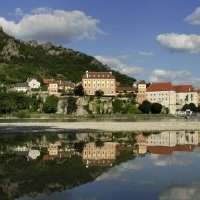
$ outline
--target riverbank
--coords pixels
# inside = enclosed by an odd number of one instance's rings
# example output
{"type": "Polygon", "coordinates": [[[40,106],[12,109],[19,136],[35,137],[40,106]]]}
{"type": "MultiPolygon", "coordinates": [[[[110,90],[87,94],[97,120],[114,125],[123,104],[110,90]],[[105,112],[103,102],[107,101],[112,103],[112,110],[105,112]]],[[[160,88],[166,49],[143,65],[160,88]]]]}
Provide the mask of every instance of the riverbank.
{"type": "Polygon", "coordinates": [[[94,132],[104,131],[113,132],[119,132],[124,131],[128,132],[149,131],[165,131],[170,130],[168,131],[185,130],[200,130],[200,121],[172,120],[170,121],[154,121],[132,122],[113,122],[109,121],[105,122],[96,122],[92,121],[84,122],[24,122],[4,123],[0,123],[0,133],[15,133],[48,132],[65,132],[69,131],[94,132]]]}

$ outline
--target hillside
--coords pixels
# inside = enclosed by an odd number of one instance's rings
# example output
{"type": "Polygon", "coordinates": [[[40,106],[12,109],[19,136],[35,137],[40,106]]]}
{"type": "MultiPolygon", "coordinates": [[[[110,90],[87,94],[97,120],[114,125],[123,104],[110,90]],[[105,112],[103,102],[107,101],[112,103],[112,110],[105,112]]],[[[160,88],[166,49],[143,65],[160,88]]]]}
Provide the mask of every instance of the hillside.
{"type": "MultiPolygon", "coordinates": [[[[80,52],[69,49],[64,48],[60,46],[56,46],[50,43],[42,44],[38,44],[36,41],[24,42],[16,39],[5,34],[1,28],[0,30],[0,81],[4,83],[13,83],[18,82],[25,81],[28,76],[31,77],[33,76],[39,78],[45,77],[52,78],[62,78],[66,80],[71,80],[75,82],[80,81],[82,76],[86,70],[93,71],[110,71],[109,67],[104,65],[98,61],[93,57],[80,52]]],[[[131,85],[135,79],[122,74],[118,72],[112,70],[118,81],[125,85],[131,85]]]]}

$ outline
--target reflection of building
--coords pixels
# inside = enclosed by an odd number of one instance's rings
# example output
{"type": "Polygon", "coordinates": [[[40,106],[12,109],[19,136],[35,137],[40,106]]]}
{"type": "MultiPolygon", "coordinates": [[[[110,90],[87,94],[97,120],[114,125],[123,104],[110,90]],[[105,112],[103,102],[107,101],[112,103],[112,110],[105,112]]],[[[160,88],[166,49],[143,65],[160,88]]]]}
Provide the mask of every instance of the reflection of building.
{"type": "Polygon", "coordinates": [[[113,72],[90,72],[86,71],[86,73],[83,77],[82,79],[82,83],[84,90],[85,94],[88,95],[95,95],[95,92],[100,90],[103,91],[105,96],[115,96],[116,94],[116,82],[115,78],[112,73],[113,72]]]}
{"type": "Polygon", "coordinates": [[[194,147],[198,145],[199,141],[199,135],[198,131],[165,131],[158,134],[152,134],[148,136],[145,136],[141,134],[136,137],[136,142],[134,150],[135,153],[141,154],[145,154],[147,151],[151,153],[158,154],[167,154],[171,153],[175,151],[193,151],[194,147]]]}
{"type": "Polygon", "coordinates": [[[165,146],[172,147],[178,145],[186,145],[184,144],[198,145],[198,133],[197,131],[193,132],[181,131],[165,131],[158,134],[153,134],[147,137],[147,145],[150,146],[165,146]]]}
{"type": "Polygon", "coordinates": [[[147,153],[147,139],[144,135],[143,137],[143,134],[138,134],[140,135],[136,136],[136,141],[137,141],[135,145],[134,152],[139,154],[143,154],[147,153]]]}
{"type": "Polygon", "coordinates": [[[49,155],[52,156],[57,156],[58,155],[58,151],[59,151],[58,145],[52,144],[51,143],[48,149],[49,155]]]}
{"type": "Polygon", "coordinates": [[[28,157],[34,160],[38,158],[40,155],[40,151],[38,150],[29,150],[28,155],[28,157]]]}
{"type": "Polygon", "coordinates": [[[90,143],[86,144],[86,145],[83,150],[83,159],[86,163],[88,165],[108,165],[112,164],[112,162],[116,159],[118,152],[118,143],[112,142],[105,142],[103,146],[96,146],[96,144],[94,143],[90,143]]]}

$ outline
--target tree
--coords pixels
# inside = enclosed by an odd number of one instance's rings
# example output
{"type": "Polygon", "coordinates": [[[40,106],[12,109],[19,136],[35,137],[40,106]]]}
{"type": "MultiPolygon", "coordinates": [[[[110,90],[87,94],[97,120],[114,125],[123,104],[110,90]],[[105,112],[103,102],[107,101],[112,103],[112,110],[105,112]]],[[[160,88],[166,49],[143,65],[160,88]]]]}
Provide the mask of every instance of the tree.
{"type": "Polygon", "coordinates": [[[98,90],[96,91],[95,92],[95,96],[100,97],[104,96],[104,92],[102,90],[98,90]]]}
{"type": "Polygon", "coordinates": [[[76,98],[72,97],[68,97],[67,102],[67,114],[71,114],[75,112],[76,112],[77,109],[76,98]]]}
{"type": "Polygon", "coordinates": [[[77,86],[76,86],[74,90],[75,97],[76,96],[84,96],[84,90],[82,84],[81,84],[77,86]]]}
{"type": "Polygon", "coordinates": [[[53,95],[47,97],[43,107],[43,111],[46,113],[56,113],[57,111],[58,97],[57,97],[53,95]]]}
{"type": "Polygon", "coordinates": [[[198,112],[198,107],[195,107],[197,106],[193,103],[189,103],[191,104],[186,104],[182,107],[182,111],[191,110],[193,112],[198,112]]]}
{"type": "Polygon", "coordinates": [[[151,113],[156,114],[160,114],[162,110],[162,105],[158,103],[153,103],[151,106],[151,113]]]}
{"type": "Polygon", "coordinates": [[[112,104],[113,108],[113,113],[121,113],[123,109],[123,101],[119,99],[115,99],[112,104]]]}
{"type": "Polygon", "coordinates": [[[139,107],[139,111],[140,109],[142,113],[149,114],[151,111],[151,103],[148,101],[147,100],[143,101],[143,102],[139,107]]]}

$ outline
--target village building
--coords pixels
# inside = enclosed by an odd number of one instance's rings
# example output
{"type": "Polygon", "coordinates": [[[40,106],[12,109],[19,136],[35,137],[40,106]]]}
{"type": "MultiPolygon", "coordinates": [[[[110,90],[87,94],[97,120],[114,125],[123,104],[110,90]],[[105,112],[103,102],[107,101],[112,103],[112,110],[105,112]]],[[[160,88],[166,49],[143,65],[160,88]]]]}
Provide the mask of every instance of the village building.
{"type": "Polygon", "coordinates": [[[134,87],[127,87],[120,86],[116,87],[116,93],[119,95],[125,95],[132,94],[136,94],[136,88],[134,87]]]}
{"type": "Polygon", "coordinates": [[[146,81],[141,80],[143,81],[138,81],[134,84],[134,88],[135,87],[137,88],[137,92],[136,101],[137,103],[142,104],[143,102],[146,98],[146,92],[147,86],[145,82],[146,81]]]}
{"type": "Polygon", "coordinates": [[[116,80],[112,73],[113,72],[92,72],[86,71],[86,72],[82,79],[82,84],[86,95],[95,95],[96,91],[102,91],[105,97],[106,96],[116,96],[116,80]]]}
{"type": "Polygon", "coordinates": [[[193,103],[194,104],[197,106],[198,106],[198,94],[197,90],[194,89],[192,85],[176,85],[175,84],[174,89],[176,92],[176,100],[177,110],[181,110],[184,105],[187,104],[193,103]]]}
{"type": "Polygon", "coordinates": [[[48,91],[50,95],[57,95],[59,90],[59,86],[58,83],[54,82],[50,83],[49,83],[48,87],[48,91]]]}
{"type": "Polygon", "coordinates": [[[159,82],[157,83],[153,83],[147,88],[146,93],[146,99],[152,103],[159,103],[163,106],[169,109],[170,114],[176,114],[177,111],[182,109],[182,107],[186,104],[194,103],[197,107],[198,105],[199,98],[197,90],[194,89],[192,85],[172,85],[172,83],[168,82],[159,82]]]}
{"type": "Polygon", "coordinates": [[[176,93],[173,86],[170,82],[159,82],[157,83],[153,83],[147,88],[146,93],[146,100],[150,101],[152,103],[158,103],[165,107],[169,109],[169,111],[171,114],[175,114],[176,112],[176,93]]]}
{"type": "Polygon", "coordinates": [[[28,85],[30,89],[39,89],[41,85],[41,83],[36,79],[32,78],[28,78],[27,81],[28,85]]]}
{"type": "Polygon", "coordinates": [[[9,88],[10,91],[21,92],[25,93],[29,91],[30,89],[27,82],[23,83],[16,83],[15,85],[11,86],[10,90],[9,88]]]}

